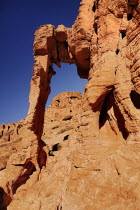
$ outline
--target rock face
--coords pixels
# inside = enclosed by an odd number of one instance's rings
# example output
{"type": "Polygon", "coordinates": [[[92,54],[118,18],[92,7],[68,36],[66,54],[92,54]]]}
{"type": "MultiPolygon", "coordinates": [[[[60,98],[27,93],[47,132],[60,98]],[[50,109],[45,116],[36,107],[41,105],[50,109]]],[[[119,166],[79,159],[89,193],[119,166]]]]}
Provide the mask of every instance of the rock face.
{"type": "Polygon", "coordinates": [[[62,210],[83,210],[104,209],[109,210],[131,209],[140,209],[140,166],[139,162],[140,148],[140,80],[139,76],[140,68],[140,4],[139,0],[83,0],[80,5],[78,16],[72,28],[67,28],[61,24],[56,28],[51,25],[44,25],[38,28],[35,34],[34,47],[34,60],[35,60],[29,100],[30,104],[29,110],[26,119],[18,123],[3,125],[0,128],[1,142],[0,147],[1,153],[0,157],[1,161],[0,170],[0,209],[7,209],[11,210],[20,209],[53,210],[51,209],[62,210]],[[50,84],[52,76],[56,74],[53,69],[54,62],[59,67],[61,67],[61,62],[75,64],[77,68],[78,75],[82,78],[88,79],[84,94],[67,92],[60,94],[54,98],[50,107],[45,111],[46,101],[50,92],[50,84]]]}

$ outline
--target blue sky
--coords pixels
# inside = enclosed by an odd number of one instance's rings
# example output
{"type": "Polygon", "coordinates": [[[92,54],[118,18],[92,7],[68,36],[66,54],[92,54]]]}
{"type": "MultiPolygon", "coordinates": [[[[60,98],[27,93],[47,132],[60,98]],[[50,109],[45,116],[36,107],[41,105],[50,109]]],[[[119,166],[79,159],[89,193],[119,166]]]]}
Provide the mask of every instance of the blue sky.
{"type": "MultiPolygon", "coordinates": [[[[46,24],[52,24],[56,26],[60,24],[64,24],[65,26],[70,27],[74,22],[78,13],[79,4],[81,0],[39,0],[0,0],[0,26],[1,30],[0,37],[0,69],[1,73],[0,82],[0,124],[7,123],[16,122],[26,117],[27,112],[29,107],[28,100],[30,85],[31,75],[32,77],[33,57],[32,48],[35,30],[41,25],[46,24]]],[[[47,105],[51,103],[51,98],[63,91],[79,91],[83,92],[86,81],[79,78],[76,71],[76,66],[67,64],[63,64],[61,69],[54,67],[57,74],[53,77],[51,84],[52,93],[49,98],[47,105]]]]}

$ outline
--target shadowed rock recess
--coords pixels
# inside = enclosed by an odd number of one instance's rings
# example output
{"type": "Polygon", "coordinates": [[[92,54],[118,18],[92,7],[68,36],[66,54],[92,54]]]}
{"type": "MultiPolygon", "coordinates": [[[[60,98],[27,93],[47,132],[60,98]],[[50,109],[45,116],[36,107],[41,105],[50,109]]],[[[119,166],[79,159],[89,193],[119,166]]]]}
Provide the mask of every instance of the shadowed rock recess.
{"type": "Polygon", "coordinates": [[[61,24],[56,28],[52,25],[43,25],[38,28],[35,33],[34,46],[34,65],[29,100],[30,105],[27,117],[19,122],[0,125],[0,209],[17,210],[15,209],[26,210],[94,210],[98,209],[113,210],[136,210],[140,209],[140,163],[139,159],[140,151],[140,14],[140,0],[83,0],[80,4],[79,12],[76,20],[72,28],[67,28],[61,24]],[[45,110],[45,106],[50,90],[50,84],[52,76],[56,74],[53,68],[54,63],[60,68],[62,62],[76,65],[78,74],[81,78],[88,79],[83,96],[80,92],[63,92],[56,96],[47,110],[45,110]]]}

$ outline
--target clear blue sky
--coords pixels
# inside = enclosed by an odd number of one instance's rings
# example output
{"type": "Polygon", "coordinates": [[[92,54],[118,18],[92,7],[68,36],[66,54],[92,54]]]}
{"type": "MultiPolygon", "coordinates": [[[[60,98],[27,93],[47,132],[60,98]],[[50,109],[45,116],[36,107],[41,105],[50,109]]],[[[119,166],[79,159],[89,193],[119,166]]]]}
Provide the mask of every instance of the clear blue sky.
{"type": "MultiPolygon", "coordinates": [[[[0,79],[0,124],[7,123],[16,122],[26,117],[27,112],[29,107],[28,100],[30,86],[30,82],[32,74],[33,61],[32,48],[35,30],[41,25],[46,24],[52,24],[56,26],[60,24],[64,24],[65,26],[70,27],[74,22],[78,13],[79,4],[81,0],[13,0],[0,0],[0,26],[1,30],[0,37],[0,70],[1,74],[0,79]]],[[[86,81],[79,78],[76,71],[76,66],[67,64],[62,64],[62,69],[54,68],[57,73],[53,78],[51,85],[52,92],[49,98],[47,105],[51,103],[51,98],[63,91],[79,91],[83,92],[86,81]]]]}

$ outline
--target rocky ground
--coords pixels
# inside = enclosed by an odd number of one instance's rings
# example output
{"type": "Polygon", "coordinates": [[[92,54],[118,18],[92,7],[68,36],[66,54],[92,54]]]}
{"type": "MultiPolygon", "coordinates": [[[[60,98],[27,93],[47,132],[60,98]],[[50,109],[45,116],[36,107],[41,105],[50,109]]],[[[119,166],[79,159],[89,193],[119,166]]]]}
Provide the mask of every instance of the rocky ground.
{"type": "Polygon", "coordinates": [[[45,112],[45,120],[39,157],[42,168],[38,173],[31,162],[26,160],[26,156],[22,150],[22,136],[20,139],[20,130],[24,124],[24,120],[17,123],[3,125],[0,127],[1,131],[0,162],[1,204],[10,204],[9,209],[80,209],[132,209],[139,209],[140,189],[139,183],[140,175],[140,168],[139,159],[140,147],[139,143],[127,144],[122,134],[119,130],[116,121],[110,123],[110,119],[106,115],[106,119],[101,120],[100,136],[91,128],[89,121],[90,111],[88,110],[83,113],[81,118],[83,97],[79,92],[64,92],[54,98],[50,107],[45,112]],[[6,185],[9,195],[1,188],[6,185]],[[21,174],[21,167],[23,169],[21,174]]]}

